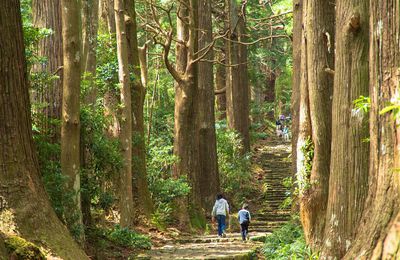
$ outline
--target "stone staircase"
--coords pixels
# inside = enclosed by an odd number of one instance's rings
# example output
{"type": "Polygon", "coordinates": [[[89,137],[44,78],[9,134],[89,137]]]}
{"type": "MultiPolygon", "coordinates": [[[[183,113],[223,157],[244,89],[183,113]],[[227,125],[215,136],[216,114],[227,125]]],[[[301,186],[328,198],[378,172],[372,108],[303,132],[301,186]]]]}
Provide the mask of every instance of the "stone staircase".
{"type": "MultiPolygon", "coordinates": [[[[259,168],[263,171],[255,181],[260,187],[267,182],[267,190],[259,193],[257,197],[252,199],[254,205],[250,207],[259,209],[252,213],[252,221],[249,228],[250,237],[250,241],[243,242],[240,235],[238,225],[232,225],[225,238],[219,238],[215,235],[191,236],[182,237],[169,241],[166,245],[157,248],[153,248],[145,255],[140,256],[139,259],[167,259],[171,260],[180,259],[229,259],[234,260],[263,259],[260,250],[267,235],[287,222],[290,218],[290,210],[279,208],[289,193],[282,183],[283,179],[290,175],[290,161],[287,159],[290,152],[290,144],[282,144],[282,142],[277,140],[269,140],[257,145],[255,148],[255,154],[253,162],[259,164],[259,168]]],[[[232,217],[230,221],[236,221],[236,217],[232,217]]]]}

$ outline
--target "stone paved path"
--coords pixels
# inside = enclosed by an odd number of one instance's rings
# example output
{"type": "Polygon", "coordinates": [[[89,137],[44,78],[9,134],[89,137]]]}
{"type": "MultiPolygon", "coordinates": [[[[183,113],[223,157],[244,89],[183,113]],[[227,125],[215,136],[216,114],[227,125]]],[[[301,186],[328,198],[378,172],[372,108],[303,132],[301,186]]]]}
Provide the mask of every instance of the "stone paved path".
{"type": "Polygon", "coordinates": [[[228,233],[226,238],[218,238],[214,235],[189,237],[184,237],[170,241],[167,245],[158,248],[154,248],[142,259],[167,259],[171,260],[180,259],[231,259],[235,260],[256,259],[263,259],[259,252],[265,238],[269,233],[289,220],[290,216],[289,210],[283,210],[279,207],[287,196],[287,189],[282,184],[283,179],[289,176],[290,172],[290,161],[287,159],[290,152],[290,144],[283,144],[281,140],[272,139],[267,141],[260,141],[254,148],[253,169],[255,176],[255,184],[259,186],[260,192],[257,198],[251,198],[257,203],[250,208],[258,207],[257,211],[253,213],[253,220],[249,229],[251,240],[245,243],[241,241],[239,231],[228,233]]]}

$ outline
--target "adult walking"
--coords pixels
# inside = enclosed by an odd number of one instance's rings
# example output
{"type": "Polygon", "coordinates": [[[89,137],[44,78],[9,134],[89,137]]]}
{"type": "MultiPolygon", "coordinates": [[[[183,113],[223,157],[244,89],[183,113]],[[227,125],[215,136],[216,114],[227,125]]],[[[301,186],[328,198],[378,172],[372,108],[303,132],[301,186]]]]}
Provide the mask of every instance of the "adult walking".
{"type": "Polygon", "coordinates": [[[221,237],[226,237],[225,233],[226,219],[227,215],[229,215],[229,206],[228,202],[224,199],[222,194],[218,194],[212,211],[212,221],[214,222],[216,217],[218,225],[218,236],[221,237]]]}

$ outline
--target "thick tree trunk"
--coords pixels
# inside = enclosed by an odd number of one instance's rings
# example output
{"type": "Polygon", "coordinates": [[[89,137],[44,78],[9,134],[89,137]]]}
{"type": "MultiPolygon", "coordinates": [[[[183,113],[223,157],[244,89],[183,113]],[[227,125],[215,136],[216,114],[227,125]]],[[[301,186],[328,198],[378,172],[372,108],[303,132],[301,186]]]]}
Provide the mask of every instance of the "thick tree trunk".
{"type": "Polygon", "coordinates": [[[14,227],[20,236],[33,242],[42,243],[56,255],[64,259],[89,259],[72,238],[67,229],[63,226],[51,207],[46,193],[40,180],[38,169],[38,162],[32,138],[31,123],[27,76],[19,1],[4,1],[0,10],[0,120],[0,166],[0,199],[2,203],[0,210],[0,217],[2,223],[0,232],[6,232],[6,229],[14,227]],[[5,222],[11,214],[12,219],[9,223],[5,222]]]}
{"type": "MultiPolygon", "coordinates": [[[[175,83],[175,107],[174,116],[175,120],[174,125],[174,153],[177,157],[179,161],[174,166],[174,177],[188,176],[192,189],[191,194],[200,194],[198,184],[195,178],[198,172],[198,150],[197,143],[198,137],[196,134],[196,126],[194,106],[196,91],[196,82],[194,76],[194,67],[189,72],[187,70],[190,54],[194,52],[193,46],[194,42],[188,24],[186,21],[182,21],[179,17],[188,17],[191,22],[194,18],[190,16],[190,11],[184,6],[190,6],[190,1],[186,0],[185,4],[181,4],[179,16],[177,20],[177,36],[180,41],[185,42],[187,46],[181,44],[177,44],[176,51],[176,70],[183,75],[185,75],[185,80],[175,83]]],[[[177,200],[178,206],[177,215],[180,226],[186,230],[189,226],[188,201],[177,200]]],[[[192,200],[192,204],[200,204],[196,201],[192,200]]]]}
{"type": "Polygon", "coordinates": [[[128,52],[127,32],[125,25],[125,9],[124,0],[114,0],[115,20],[116,28],[117,48],[118,64],[119,68],[118,72],[119,76],[121,107],[120,135],[119,136],[121,147],[122,156],[124,161],[120,174],[118,191],[119,191],[120,224],[124,227],[129,227],[133,225],[134,217],[132,185],[132,97],[130,79],[128,52]]]}
{"type": "Polygon", "coordinates": [[[364,141],[368,136],[368,119],[365,114],[356,112],[353,108],[353,101],[361,96],[368,96],[368,63],[369,9],[368,2],[361,0],[338,0],[336,7],[336,42],[335,77],[332,112],[332,135],[335,139],[332,143],[330,179],[329,186],[329,196],[326,220],[325,236],[323,246],[322,257],[332,257],[341,258],[349,248],[353,241],[357,226],[361,217],[367,192],[369,143],[364,141]]]}
{"type": "Polygon", "coordinates": [[[311,138],[314,145],[314,154],[312,162],[312,169],[307,180],[308,185],[307,189],[301,196],[301,214],[303,221],[307,221],[310,226],[306,233],[308,242],[314,248],[321,246],[321,239],[324,233],[324,219],[320,216],[325,216],[328,196],[329,185],[331,133],[331,99],[333,88],[333,76],[324,71],[328,67],[333,69],[334,59],[334,26],[335,18],[334,7],[334,2],[320,0],[316,1],[310,0],[304,0],[304,6],[305,10],[303,18],[307,53],[305,62],[307,63],[307,80],[305,84],[307,84],[309,93],[309,106],[311,125],[311,138]]]}
{"type": "Polygon", "coordinates": [[[46,85],[41,90],[33,92],[33,97],[34,101],[46,105],[40,111],[44,116],[48,120],[44,120],[40,126],[43,128],[43,131],[50,135],[55,142],[59,142],[60,132],[60,128],[54,125],[49,125],[49,120],[61,119],[62,87],[62,72],[63,60],[61,14],[61,0],[33,0],[32,5],[33,23],[34,27],[51,29],[54,33],[41,40],[38,45],[38,51],[37,55],[43,57],[47,58],[46,62],[35,65],[33,69],[36,72],[44,72],[50,75],[56,74],[59,78],[46,85]]]}
{"type": "MultiPolygon", "coordinates": [[[[82,40],[80,27],[81,29],[81,8],[80,1],[61,0],[62,10],[62,27],[63,49],[63,91],[62,114],[61,137],[61,163],[62,173],[68,178],[67,183],[67,191],[73,193],[73,203],[72,208],[66,210],[67,219],[70,219],[70,228],[82,228],[82,220],[80,190],[81,185],[80,182],[80,89],[81,67],[81,57],[82,59],[81,46],[82,40]]],[[[80,230],[79,239],[83,240],[83,230],[80,230]]]]}
{"type": "Polygon", "coordinates": [[[400,20],[399,16],[400,4],[398,0],[370,0],[370,31],[374,32],[370,36],[370,95],[371,99],[370,124],[370,162],[368,196],[362,218],[355,238],[351,248],[343,259],[400,259],[400,238],[399,230],[400,216],[400,205],[399,201],[400,193],[400,176],[395,169],[400,169],[400,139],[399,118],[394,119],[392,111],[382,115],[378,113],[397,97],[399,92],[400,43],[399,39],[400,27],[400,20]]]}
{"type": "MultiPolygon", "coordinates": [[[[197,105],[197,134],[199,137],[199,176],[198,180],[200,187],[200,195],[203,208],[210,209],[213,205],[216,195],[219,190],[219,178],[217,162],[216,132],[215,127],[215,103],[213,65],[211,62],[202,62],[200,61],[197,66],[197,84],[198,90],[196,103],[197,105]]],[[[212,19],[211,0],[199,0],[197,13],[198,15],[198,33],[197,37],[198,41],[198,50],[202,50],[211,44],[213,39],[212,30],[212,19]]],[[[211,50],[204,58],[208,60],[213,60],[213,54],[211,50]]]]}
{"type": "Polygon", "coordinates": [[[227,88],[226,93],[227,99],[227,118],[229,127],[239,132],[242,137],[244,152],[250,151],[250,138],[249,129],[250,125],[249,112],[249,89],[247,71],[247,46],[242,44],[237,43],[234,41],[240,41],[245,42],[245,22],[243,13],[238,14],[238,8],[235,1],[227,0],[227,6],[230,34],[229,36],[231,41],[227,41],[227,55],[228,59],[227,76],[227,88]]]}
{"type": "Polygon", "coordinates": [[[126,23],[126,29],[128,44],[128,59],[130,67],[133,68],[134,80],[132,83],[132,110],[133,114],[132,125],[132,139],[133,143],[132,152],[133,156],[132,169],[134,196],[136,200],[134,207],[141,208],[143,213],[149,218],[153,210],[153,205],[148,187],[146,167],[146,153],[144,129],[144,117],[143,110],[145,94],[145,90],[141,81],[141,65],[139,59],[139,53],[137,35],[135,5],[135,0],[125,0],[125,8],[130,19],[126,23]]]}

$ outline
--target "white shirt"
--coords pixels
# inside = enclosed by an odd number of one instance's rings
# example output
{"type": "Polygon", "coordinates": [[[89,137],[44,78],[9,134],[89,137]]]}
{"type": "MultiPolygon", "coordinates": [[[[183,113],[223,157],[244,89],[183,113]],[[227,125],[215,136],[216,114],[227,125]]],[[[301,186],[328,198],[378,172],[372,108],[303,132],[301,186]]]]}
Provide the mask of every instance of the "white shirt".
{"type": "Polygon", "coordinates": [[[229,212],[229,206],[226,200],[222,198],[218,200],[216,200],[216,201],[213,208],[212,212],[212,216],[221,215],[222,215],[226,216],[229,212]]]}

